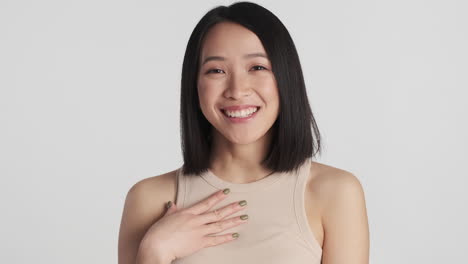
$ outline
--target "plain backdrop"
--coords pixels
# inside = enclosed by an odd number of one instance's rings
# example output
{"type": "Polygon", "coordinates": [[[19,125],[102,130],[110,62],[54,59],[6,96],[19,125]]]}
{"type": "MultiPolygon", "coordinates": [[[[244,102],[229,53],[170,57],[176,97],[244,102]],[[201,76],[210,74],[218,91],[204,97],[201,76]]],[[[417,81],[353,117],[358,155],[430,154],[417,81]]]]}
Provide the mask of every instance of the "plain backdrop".
{"type": "MultiPolygon", "coordinates": [[[[209,10],[218,5],[229,5],[233,1],[107,1],[103,0],[67,1],[18,1],[0,0],[0,224],[0,263],[117,263],[118,232],[126,193],[137,181],[176,169],[182,165],[179,130],[180,80],[183,56],[189,36],[199,19],[209,10]]],[[[278,16],[288,29],[297,47],[304,73],[310,102],[323,138],[324,151],[317,161],[352,172],[358,177],[365,191],[370,231],[370,263],[468,263],[467,196],[467,141],[468,3],[462,0],[428,1],[418,0],[373,1],[369,0],[289,1],[256,1],[278,16]]]]}

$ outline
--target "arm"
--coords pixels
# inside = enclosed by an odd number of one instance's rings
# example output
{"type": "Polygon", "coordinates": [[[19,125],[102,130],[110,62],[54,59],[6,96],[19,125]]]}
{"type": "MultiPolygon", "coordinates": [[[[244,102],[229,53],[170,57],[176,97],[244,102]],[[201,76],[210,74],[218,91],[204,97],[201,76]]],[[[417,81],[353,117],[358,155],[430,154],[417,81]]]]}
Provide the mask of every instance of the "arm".
{"type": "Polygon", "coordinates": [[[171,175],[168,174],[142,180],[131,187],[127,194],[122,215],[118,241],[118,264],[146,264],[149,260],[153,264],[168,264],[171,262],[154,262],[159,257],[154,255],[155,250],[150,250],[142,241],[144,236],[153,223],[157,222],[164,214],[165,210],[164,203],[170,200],[174,200],[172,192],[167,191],[174,187],[170,180],[171,175]]]}
{"type": "Polygon", "coordinates": [[[327,185],[327,197],[324,211],[322,216],[324,229],[324,241],[322,254],[322,264],[338,264],[342,263],[353,264],[369,264],[369,234],[367,214],[364,193],[361,185],[358,179],[351,173],[345,171],[337,174],[332,177],[327,185]]]}
{"type": "Polygon", "coordinates": [[[151,253],[156,252],[149,248],[145,247],[144,242],[142,242],[138,250],[135,263],[138,264],[169,264],[173,262],[169,260],[165,260],[161,258],[157,255],[151,253]]]}

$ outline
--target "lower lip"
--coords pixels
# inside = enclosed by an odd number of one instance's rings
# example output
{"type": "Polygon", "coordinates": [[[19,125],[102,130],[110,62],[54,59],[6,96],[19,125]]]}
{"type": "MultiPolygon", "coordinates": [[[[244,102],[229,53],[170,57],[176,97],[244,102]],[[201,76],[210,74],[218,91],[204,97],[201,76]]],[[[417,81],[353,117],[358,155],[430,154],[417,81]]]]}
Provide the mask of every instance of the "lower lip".
{"type": "Polygon", "coordinates": [[[221,109],[221,111],[224,117],[231,121],[231,122],[236,123],[242,123],[247,122],[253,119],[256,115],[261,109],[262,108],[258,108],[256,112],[255,112],[251,115],[247,117],[230,117],[225,114],[221,109]]]}

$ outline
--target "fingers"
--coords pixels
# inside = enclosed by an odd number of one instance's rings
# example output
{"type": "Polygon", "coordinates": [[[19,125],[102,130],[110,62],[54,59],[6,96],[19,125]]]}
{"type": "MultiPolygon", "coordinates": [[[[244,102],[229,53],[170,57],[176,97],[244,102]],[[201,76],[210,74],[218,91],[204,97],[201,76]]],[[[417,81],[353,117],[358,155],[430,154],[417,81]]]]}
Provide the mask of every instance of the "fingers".
{"type": "Polygon", "coordinates": [[[223,194],[223,190],[219,190],[205,199],[186,209],[185,208],[185,212],[197,215],[201,214],[207,211],[213,207],[215,205],[227,197],[227,194],[223,194]]]}
{"type": "Polygon", "coordinates": [[[170,201],[168,202],[167,202],[165,206],[166,208],[165,216],[166,215],[168,215],[173,213],[179,209],[177,208],[176,204],[171,201],[170,201]]]}
{"type": "Polygon", "coordinates": [[[199,216],[198,216],[196,220],[194,220],[195,224],[201,225],[205,224],[219,221],[225,218],[226,217],[246,208],[247,203],[241,203],[245,205],[243,206],[242,207],[240,202],[234,202],[223,207],[210,212],[205,213],[199,216]]]}
{"type": "Polygon", "coordinates": [[[204,247],[211,247],[219,245],[237,239],[240,235],[237,233],[230,233],[221,235],[213,236],[208,235],[221,232],[225,230],[239,225],[247,222],[248,216],[246,217],[241,216],[237,216],[226,220],[212,223],[208,224],[203,227],[202,232],[205,232],[207,235],[204,236],[204,247]]]}
{"type": "Polygon", "coordinates": [[[241,216],[237,216],[225,220],[208,224],[204,225],[201,230],[203,234],[207,235],[214,234],[221,232],[225,230],[239,225],[248,221],[248,216],[243,219],[242,220],[241,216]]]}
{"type": "Polygon", "coordinates": [[[237,239],[239,235],[238,233],[228,233],[230,234],[218,235],[220,236],[205,237],[204,247],[211,247],[226,243],[233,240],[237,239]]]}

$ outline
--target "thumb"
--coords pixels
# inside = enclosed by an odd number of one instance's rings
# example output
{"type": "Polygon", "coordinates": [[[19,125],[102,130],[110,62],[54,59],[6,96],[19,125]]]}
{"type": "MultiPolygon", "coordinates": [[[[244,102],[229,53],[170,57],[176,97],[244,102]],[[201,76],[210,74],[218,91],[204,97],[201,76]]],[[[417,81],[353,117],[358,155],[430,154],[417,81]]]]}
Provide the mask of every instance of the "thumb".
{"type": "Polygon", "coordinates": [[[171,214],[176,211],[177,211],[177,207],[176,204],[171,201],[170,201],[168,202],[167,202],[165,206],[166,208],[166,213],[164,214],[168,215],[171,214]]]}

